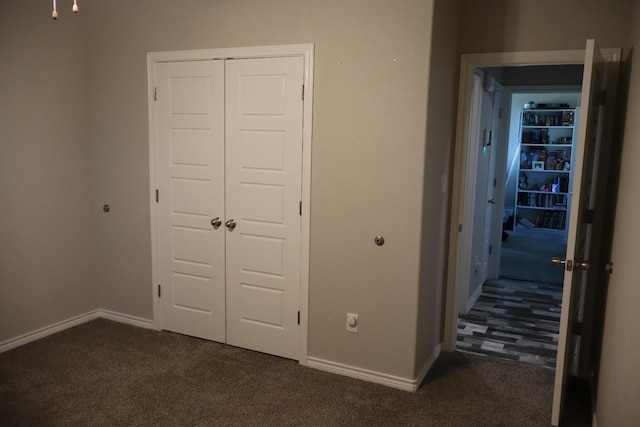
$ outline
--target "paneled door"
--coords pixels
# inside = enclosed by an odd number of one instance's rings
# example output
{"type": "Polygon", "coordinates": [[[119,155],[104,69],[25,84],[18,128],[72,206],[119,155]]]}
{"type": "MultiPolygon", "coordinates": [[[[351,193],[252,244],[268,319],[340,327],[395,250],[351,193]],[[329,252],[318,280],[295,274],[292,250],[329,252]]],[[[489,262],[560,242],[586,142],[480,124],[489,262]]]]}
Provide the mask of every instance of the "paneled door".
{"type": "Polygon", "coordinates": [[[235,227],[227,232],[227,342],[233,345],[295,359],[298,353],[298,319],[300,283],[301,227],[300,203],[301,197],[303,100],[302,102],[303,57],[286,57],[236,60],[226,61],[226,221],[235,221],[235,227]]]}
{"type": "Polygon", "coordinates": [[[172,62],[156,64],[155,148],[158,191],[156,240],[159,288],[160,328],[298,360],[301,263],[301,225],[303,98],[304,59],[299,56],[289,57],[172,62]]]}
{"type": "Polygon", "coordinates": [[[585,295],[590,291],[586,288],[589,274],[593,274],[596,266],[591,267],[591,261],[595,258],[594,251],[598,246],[598,239],[603,237],[593,235],[593,221],[587,220],[585,212],[594,211],[596,201],[594,196],[598,180],[606,177],[598,176],[599,168],[596,153],[601,152],[599,147],[603,142],[603,135],[605,108],[602,92],[606,87],[606,63],[594,39],[589,39],[586,44],[581,99],[583,107],[580,111],[578,135],[577,140],[574,144],[575,158],[572,167],[574,174],[572,189],[572,202],[576,208],[570,211],[566,259],[553,258],[552,263],[564,266],[563,294],[552,410],[552,425],[559,426],[567,393],[567,379],[570,373],[576,370],[580,359],[581,339],[575,326],[583,323],[585,304],[585,295]]]}
{"type": "Polygon", "coordinates": [[[154,125],[157,196],[156,213],[156,237],[160,328],[184,334],[225,343],[225,229],[214,220],[224,216],[224,63],[220,61],[160,62],[156,67],[156,95],[154,125]]]}

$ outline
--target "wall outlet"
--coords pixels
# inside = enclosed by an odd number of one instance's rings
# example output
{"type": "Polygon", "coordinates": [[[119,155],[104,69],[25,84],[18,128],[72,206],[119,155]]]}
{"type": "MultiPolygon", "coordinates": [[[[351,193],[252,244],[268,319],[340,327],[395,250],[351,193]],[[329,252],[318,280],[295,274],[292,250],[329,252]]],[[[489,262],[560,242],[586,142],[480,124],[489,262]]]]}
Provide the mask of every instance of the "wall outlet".
{"type": "Polygon", "coordinates": [[[354,333],[358,333],[359,319],[358,314],[348,313],[346,315],[346,331],[349,332],[354,333]]]}

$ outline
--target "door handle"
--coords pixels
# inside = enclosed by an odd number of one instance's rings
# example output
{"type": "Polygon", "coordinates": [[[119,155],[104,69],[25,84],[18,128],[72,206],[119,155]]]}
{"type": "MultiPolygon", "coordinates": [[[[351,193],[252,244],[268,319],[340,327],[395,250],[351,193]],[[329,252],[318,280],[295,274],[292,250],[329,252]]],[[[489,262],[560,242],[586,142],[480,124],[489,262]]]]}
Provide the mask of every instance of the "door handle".
{"type": "Polygon", "coordinates": [[[489,204],[496,204],[496,199],[494,198],[490,199],[488,201],[489,204]]]}
{"type": "Polygon", "coordinates": [[[216,217],[211,220],[211,225],[215,228],[221,226],[222,222],[222,221],[220,217],[216,217]]]}
{"type": "Polygon", "coordinates": [[[573,269],[590,270],[590,261],[574,261],[562,259],[557,257],[553,257],[550,262],[554,265],[561,266],[567,265],[566,266],[567,271],[572,271],[573,269]]]}
{"type": "Polygon", "coordinates": [[[231,219],[225,222],[226,227],[230,230],[233,230],[236,226],[237,225],[235,220],[233,219],[231,219]]]}
{"type": "Polygon", "coordinates": [[[572,271],[573,269],[573,261],[571,260],[562,259],[557,257],[553,257],[551,260],[552,265],[561,266],[565,267],[566,271],[572,271]]]}

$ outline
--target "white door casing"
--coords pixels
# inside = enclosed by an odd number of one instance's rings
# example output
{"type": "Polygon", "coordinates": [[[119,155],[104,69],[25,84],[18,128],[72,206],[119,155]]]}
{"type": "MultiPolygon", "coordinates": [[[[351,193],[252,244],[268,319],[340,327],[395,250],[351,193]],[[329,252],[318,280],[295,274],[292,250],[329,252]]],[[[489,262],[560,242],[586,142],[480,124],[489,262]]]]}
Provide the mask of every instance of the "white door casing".
{"type": "Polygon", "coordinates": [[[290,45],[193,51],[148,53],[152,239],[154,326],[295,359],[306,365],[307,350],[310,174],[313,45],[290,45]],[[225,89],[224,67],[239,79],[225,89]],[[157,124],[159,120],[173,115],[187,124],[157,124]],[[208,87],[209,94],[203,97],[204,82],[214,75],[223,78],[208,87]],[[214,311],[216,323],[222,315],[221,326],[213,326],[202,314],[214,311]],[[173,104],[162,105],[171,84],[176,95],[173,104]],[[159,229],[171,227],[193,233],[173,239],[175,233],[159,229]],[[189,64],[187,76],[168,75],[185,64],[189,64]],[[208,153],[203,130],[215,135],[208,153]],[[189,274],[175,268],[174,264],[187,264],[194,272],[189,274]],[[189,218],[187,224],[171,223],[175,216],[189,218]],[[224,226],[231,216],[237,222],[235,230],[224,226]],[[211,267],[209,276],[202,271],[208,256],[211,267]],[[200,287],[185,283],[183,276],[192,277],[200,287]],[[213,120],[205,110],[222,112],[213,120]],[[227,336],[229,324],[234,323],[241,329],[231,327],[231,341],[227,336]],[[221,226],[212,227],[212,218],[221,219],[221,226]],[[214,188],[207,197],[201,197],[206,187],[214,188]],[[190,93],[195,105],[184,106],[190,93]],[[207,324],[210,330],[203,332],[197,324],[207,324]],[[176,319],[167,313],[176,312],[185,319],[176,319]],[[227,95],[219,105],[218,92],[227,95]],[[213,299],[218,305],[215,310],[208,305],[213,299]],[[229,142],[225,148],[225,125],[229,142]],[[174,198],[176,208],[167,208],[174,198]],[[225,108],[242,114],[225,113],[225,108]],[[257,345],[247,338],[252,333],[257,345]],[[162,285],[162,298],[158,293],[158,285],[162,285]],[[180,304],[175,304],[174,295],[179,297],[180,304]],[[166,173],[176,168],[179,174],[166,173]],[[161,199],[156,202],[156,188],[161,199]],[[165,286],[168,277],[172,286],[165,286]]]}
{"type": "MultiPolygon", "coordinates": [[[[463,54],[461,58],[454,166],[452,187],[451,226],[449,232],[449,240],[448,269],[443,343],[442,347],[443,351],[455,351],[458,313],[461,289],[466,284],[470,257],[470,236],[472,232],[472,219],[469,215],[468,194],[469,183],[474,173],[474,159],[470,157],[467,136],[473,127],[471,114],[475,88],[474,82],[475,70],[481,68],[514,66],[545,65],[584,64],[585,49],[572,50],[463,54]]],[[[619,61],[619,49],[604,49],[605,57],[619,61]]]]}
{"type": "Polygon", "coordinates": [[[157,213],[156,235],[158,280],[158,292],[160,305],[159,328],[216,341],[225,342],[225,230],[211,226],[212,218],[224,216],[224,65],[221,61],[163,62],[156,65],[156,92],[162,94],[156,104],[154,122],[156,164],[155,175],[158,193],[155,209],[157,213]]]}
{"type": "Polygon", "coordinates": [[[237,227],[227,233],[227,343],[234,345],[294,359],[298,359],[298,317],[299,303],[301,215],[300,210],[302,161],[303,61],[301,57],[226,60],[226,218],[236,220],[237,227]]]}
{"type": "MultiPolygon", "coordinates": [[[[470,222],[465,220],[465,187],[468,179],[469,167],[468,148],[463,137],[470,127],[470,108],[472,96],[474,71],[476,68],[524,65],[585,64],[585,56],[594,56],[596,51],[595,42],[591,40],[587,42],[587,50],[535,52],[510,52],[491,54],[471,54],[462,56],[460,82],[456,147],[452,207],[452,222],[450,233],[449,269],[443,350],[448,351],[455,351],[457,316],[456,305],[462,273],[468,265],[464,262],[466,249],[464,244],[465,236],[471,233],[470,222]]],[[[552,423],[558,426],[565,390],[565,382],[567,369],[579,346],[572,339],[569,329],[570,324],[578,318],[575,304],[580,302],[584,284],[583,274],[578,274],[565,280],[563,299],[563,307],[568,307],[573,303],[573,309],[563,309],[560,328],[561,332],[552,413],[552,423]]],[[[572,262],[586,260],[582,258],[589,248],[588,239],[589,231],[588,227],[576,232],[578,225],[576,220],[583,208],[575,206],[570,215],[569,232],[569,243],[566,258],[572,262]]],[[[602,56],[613,62],[620,61],[620,49],[605,49],[602,56]]],[[[575,176],[582,175],[581,164],[584,159],[579,162],[574,160],[572,167],[575,176]]],[[[581,113],[580,124],[586,126],[589,121],[581,113]]],[[[586,78],[583,82],[583,91],[590,81],[586,78]]],[[[582,98],[583,105],[588,102],[583,93],[582,98]]],[[[574,189],[579,188],[579,184],[574,180],[574,189]]],[[[584,194],[591,194],[590,190],[584,189],[584,194]]],[[[592,69],[585,66],[585,78],[587,68],[592,69]]],[[[592,174],[591,170],[584,173],[592,174]]]]}

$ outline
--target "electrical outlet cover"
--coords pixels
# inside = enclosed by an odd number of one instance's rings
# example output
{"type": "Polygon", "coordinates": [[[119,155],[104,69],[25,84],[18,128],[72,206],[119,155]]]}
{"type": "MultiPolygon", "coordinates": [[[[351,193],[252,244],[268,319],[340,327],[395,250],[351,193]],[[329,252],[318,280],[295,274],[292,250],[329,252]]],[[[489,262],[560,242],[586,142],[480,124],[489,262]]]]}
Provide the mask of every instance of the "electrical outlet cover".
{"type": "Polygon", "coordinates": [[[354,333],[358,333],[359,319],[358,314],[348,313],[347,312],[346,319],[346,331],[349,332],[354,333]]]}

